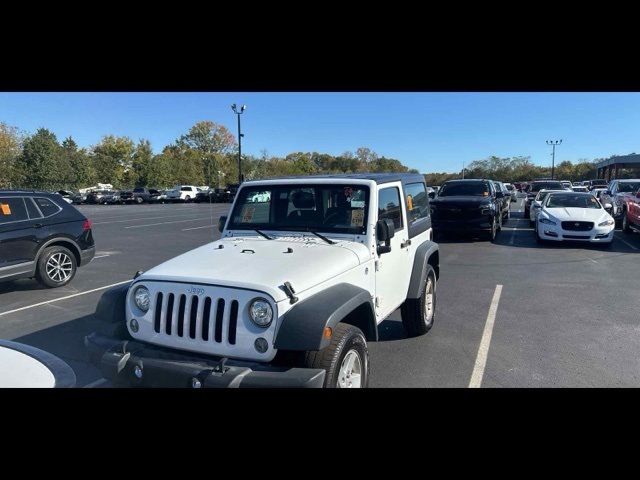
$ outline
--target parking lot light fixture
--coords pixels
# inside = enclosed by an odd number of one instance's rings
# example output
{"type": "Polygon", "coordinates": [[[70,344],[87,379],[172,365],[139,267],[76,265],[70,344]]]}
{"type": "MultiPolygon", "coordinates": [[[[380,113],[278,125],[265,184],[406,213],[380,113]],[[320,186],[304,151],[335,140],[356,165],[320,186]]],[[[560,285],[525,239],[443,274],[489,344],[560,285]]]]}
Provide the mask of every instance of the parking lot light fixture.
{"type": "Polygon", "coordinates": [[[562,139],[558,140],[548,140],[546,141],[547,145],[552,145],[552,168],[551,177],[552,181],[554,179],[555,159],[555,148],[556,146],[561,144],[562,143],[562,139]]]}
{"type": "Polygon", "coordinates": [[[235,103],[231,105],[233,112],[237,115],[238,135],[238,170],[239,168],[238,177],[238,183],[240,184],[242,183],[242,179],[241,154],[241,140],[243,136],[241,132],[241,125],[240,116],[244,111],[246,109],[246,105],[242,105],[239,110],[235,103]]]}

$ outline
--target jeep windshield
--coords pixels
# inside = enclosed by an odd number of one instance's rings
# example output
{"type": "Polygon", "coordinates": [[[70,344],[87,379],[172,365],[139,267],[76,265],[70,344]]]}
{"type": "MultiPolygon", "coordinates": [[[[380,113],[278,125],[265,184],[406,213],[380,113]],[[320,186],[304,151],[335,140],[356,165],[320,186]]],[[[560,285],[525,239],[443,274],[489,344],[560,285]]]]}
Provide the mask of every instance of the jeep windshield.
{"type": "Polygon", "coordinates": [[[333,233],[366,234],[369,193],[368,187],[363,185],[317,185],[292,184],[288,185],[267,185],[242,187],[232,212],[228,228],[234,230],[252,230],[317,231],[333,233]]]}
{"type": "Polygon", "coordinates": [[[488,182],[482,181],[473,182],[469,181],[463,182],[444,183],[438,194],[439,197],[448,196],[488,196],[491,192],[488,182]]]}

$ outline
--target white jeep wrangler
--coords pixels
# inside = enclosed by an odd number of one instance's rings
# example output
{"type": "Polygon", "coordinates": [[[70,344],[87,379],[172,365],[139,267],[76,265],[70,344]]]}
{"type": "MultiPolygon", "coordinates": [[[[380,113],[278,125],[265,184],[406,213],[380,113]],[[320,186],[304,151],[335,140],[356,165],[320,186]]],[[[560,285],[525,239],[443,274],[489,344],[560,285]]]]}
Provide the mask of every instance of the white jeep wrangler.
{"type": "Polygon", "coordinates": [[[425,334],[433,326],[436,302],[436,283],[439,276],[439,249],[432,239],[429,200],[422,174],[356,174],[290,178],[245,182],[237,194],[228,218],[220,217],[221,239],[188,252],[135,277],[132,283],[106,291],[95,310],[102,327],[84,339],[92,360],[114,384],[149,386],[220,387],[366,387],[370,378],[367,342],[378,340],[378,325],[400,306],[402,321],[410,336],[425,334]]]}

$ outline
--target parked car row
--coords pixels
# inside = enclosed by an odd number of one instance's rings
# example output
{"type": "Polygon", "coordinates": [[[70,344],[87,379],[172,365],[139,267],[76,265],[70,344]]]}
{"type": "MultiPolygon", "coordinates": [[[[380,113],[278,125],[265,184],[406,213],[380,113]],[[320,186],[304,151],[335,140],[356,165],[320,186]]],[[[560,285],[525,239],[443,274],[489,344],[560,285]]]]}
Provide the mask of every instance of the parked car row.
{"type": "Polygon", "coordinates": [[[169,190],[162,190],[144,187],[137,187],[132,190],[119,190],[97,189],[82,193],[63,190],[52,192],[61,196],[67,203],[107,205],[112,204],[128,204],[184,202],[232,203],[239,185],[231,185],[226,188],[216,188],[198,187],[191,185],[177,185],[169,190]]]}

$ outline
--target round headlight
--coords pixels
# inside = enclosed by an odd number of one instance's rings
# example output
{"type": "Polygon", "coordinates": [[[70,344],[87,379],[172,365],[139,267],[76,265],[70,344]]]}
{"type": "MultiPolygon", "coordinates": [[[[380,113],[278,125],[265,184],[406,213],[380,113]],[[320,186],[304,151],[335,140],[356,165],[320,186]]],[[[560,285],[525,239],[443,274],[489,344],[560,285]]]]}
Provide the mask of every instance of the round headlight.
{"type": "Polygon", "coordinates": [[[249,307],[249,312],[251,320],[258,326],[263,327],[267,327],[271,324],[273,317],[273,310],[270,304],[266,299],[260,298],[255,298],[251,303],[249,307]]]}
{"type": "Polygon", "coordinates": [[[137,307],[144,312],[148,312],[150,305],[150,294],[148,289],[143,286],[138,286],[134,292],[134,301],[137,307]]]}

